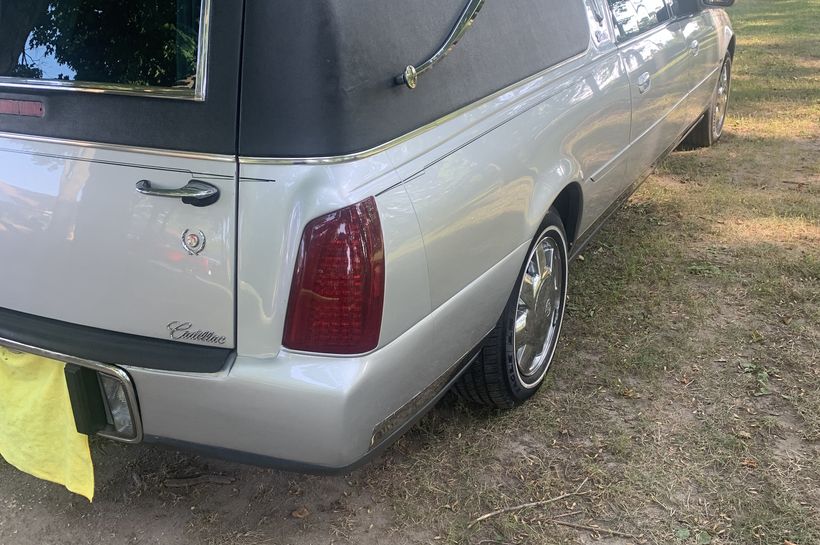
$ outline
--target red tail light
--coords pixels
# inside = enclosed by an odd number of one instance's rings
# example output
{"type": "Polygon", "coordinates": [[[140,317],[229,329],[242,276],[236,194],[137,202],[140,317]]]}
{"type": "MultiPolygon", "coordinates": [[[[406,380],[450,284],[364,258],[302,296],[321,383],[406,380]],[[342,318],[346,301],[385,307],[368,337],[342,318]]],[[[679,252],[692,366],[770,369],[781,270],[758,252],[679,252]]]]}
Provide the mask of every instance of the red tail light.
{"type": "Polygon", "coordinates": [[[300,246],[290,292],[283,343],[288,348],[315,352],[349,354],[366,352],[376,347],[379,338],[384,298],[384,252],[381,228],[375,199],[371,197],[363,201],[311,221],[305,228],[300,246]]]}

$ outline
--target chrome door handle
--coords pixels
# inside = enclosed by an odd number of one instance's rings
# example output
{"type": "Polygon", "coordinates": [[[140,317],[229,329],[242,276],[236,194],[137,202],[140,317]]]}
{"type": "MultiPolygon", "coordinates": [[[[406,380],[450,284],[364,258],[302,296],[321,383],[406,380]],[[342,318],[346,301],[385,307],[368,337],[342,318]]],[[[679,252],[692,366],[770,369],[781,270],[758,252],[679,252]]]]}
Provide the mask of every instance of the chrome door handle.
{"type": "Polygon", "coordinates": [[[637,86],[640,93],[643,94],[647,92],[651,87],[651,77],[648,72],[644,72],[644,73],[640,75],[637,81],[637,86]]]}
{"type": "Polygon", "coordinates": [[[698,41],[697,40],[693,40],[689,46],[690,52],[693,56],[697,56],[699,53],[699,48],[700,46],[698,41]]]}
{"type": "Polygon", "coordinates": [[[181,199],[183,203],[199,207],[207,206],[216,202],[219,198],[219,189],[215,186],[209,183],[198,180],[191,180],[184,187],[173,189],[166,189],[154,188],[149,180],[141,180],[136,183],[136,189],[139,194],[170,198],[177,198],[181,199]]]}
{"type": "Polygon", "coordinates": [[[458,20],[443,44],[431,57],[418,66],[408,65],[403,73],[398,75],[394,78],[394,82],[398,85],[404,85],[411,89],[415,89],[417,84],[418,76],[427,71],[449,54],[455,46],[471,26],[474,20],[477,16],[483,5],[485,0],[468,0],[467,4],[463,10],[458,20]]]}

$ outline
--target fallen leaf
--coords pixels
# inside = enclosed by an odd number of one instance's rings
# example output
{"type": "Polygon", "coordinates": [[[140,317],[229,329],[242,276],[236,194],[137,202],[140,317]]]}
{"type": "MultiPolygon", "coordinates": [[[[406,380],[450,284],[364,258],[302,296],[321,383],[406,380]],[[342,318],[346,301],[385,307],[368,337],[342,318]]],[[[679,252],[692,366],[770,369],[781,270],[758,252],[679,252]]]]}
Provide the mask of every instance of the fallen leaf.
{"type": "Polygon", "coordinates": [[[741,465],[748,468],[752,469],[756,469],[758,467],[758,463],[755,459],[751,458],[746,458],[741,461],[741,465]]]}
{"type": "Polygon", "coordinates": [[[306,506],[302,506],[292,512],[291,515],[292,517],[297,519],[301,519],[305,518],[310,515],[310,512],[306,506]]]}
{"type": "Polygon", "coordinates": [[[640,394],[635,391],[635,390],[625,387],[624,387],[621,393],[622,396],[629,399],[639,399],[641,398],[640,394]]]}

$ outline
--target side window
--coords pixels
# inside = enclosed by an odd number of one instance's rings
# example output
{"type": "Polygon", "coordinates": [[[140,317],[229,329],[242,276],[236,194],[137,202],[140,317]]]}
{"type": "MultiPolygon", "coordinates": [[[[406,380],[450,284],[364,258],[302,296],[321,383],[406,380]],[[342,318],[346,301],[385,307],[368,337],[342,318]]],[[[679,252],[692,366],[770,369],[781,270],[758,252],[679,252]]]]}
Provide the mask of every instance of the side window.
{"type": "Polygon", "coordinates": [[[0,85],[25,83],[45,86],[78,87],[171,94],[183,97],[201,98],[204,89],[203,23],[203,7],[208,0],[29,0],[25,1],[0,2],[0,85]]]}
{"type": "Polygon", "coordinates": [[[678,16],[688,15],[698,11],[698,5],[697,0],[667,0],[673,15],[678,16]]]}
{"type": "Polygon", "coordinates": [[[630,38],[655,27],[670,19],[670,12],[664,0],[608,0],[612,12],[614,25],[618,34],[619,41],[630,38]]]}

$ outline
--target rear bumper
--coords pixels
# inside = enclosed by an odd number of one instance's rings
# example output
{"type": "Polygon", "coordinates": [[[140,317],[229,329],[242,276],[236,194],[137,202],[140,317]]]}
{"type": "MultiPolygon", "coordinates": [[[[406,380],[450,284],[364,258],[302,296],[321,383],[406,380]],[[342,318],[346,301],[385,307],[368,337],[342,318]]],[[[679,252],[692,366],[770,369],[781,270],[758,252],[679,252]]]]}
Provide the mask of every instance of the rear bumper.
{"type": "Polygon", "coordinates": [[[453,358],[436,380],[418,387],[418,363],[437,358],[444,362],[447,357],[424,351],[422,344],[434,333],[431,322],[421,324],[378,352],[356,358],[331,358],[285,352],[269,359],[238,357],[227,372],[212,375],[172,373],[139,368],[126,368],[137,389],[145,442],[162,444],[241,462],[309,473],[337,473],[346,471],[364,462],[388,445],[434,405],[471,361],[472,353],[453,358]],[[417,378],[406,376],[415,366],[417,378]]]}
{"type": "MultiPolygon", "coordinates": [[[[335,440],[343,441],[346,430],[350,435],[345,443],[330,444],[331,437],[319,442],[317,450],[307,454],[306,446],[317,443],[309,436],[315,434],[314,430],[306,429],[294,432],[298,438],[295,442],[283,443],[273,440],[262,446],[263,453],[224,446],[195,442],[174,438],[146,434],[143,441],[177,449],[191,451],[231,461],[253,465],[270,467],[287,471],[325,475],[344,474],[367,462],[380,453],[412,426],[431,408],[436,404],[476,358],[476,351],[462,359],[435,383],[417,395],[400,410],[393,413],[379,424],[365,449],[353,439],[358,429],[365,433],[366,427],[342,418],[332,420],[336,430],[335,440]]],[[[234,441],[230,436],[224,436],[224,429],[214,428],[208,437],[209,441],[234,441]]],[[[305,425],[327,425],[329,420],[315,413],[305,425]]],[[[299,407],[291,407],[291,411],[298,411],[305,407],[303,402],[299,407]]],[[[288,434],[287,438],[293,438],[294,434],[288,434]]],[[[272,438],[267,433],[262,436],[272,438]]]]}

